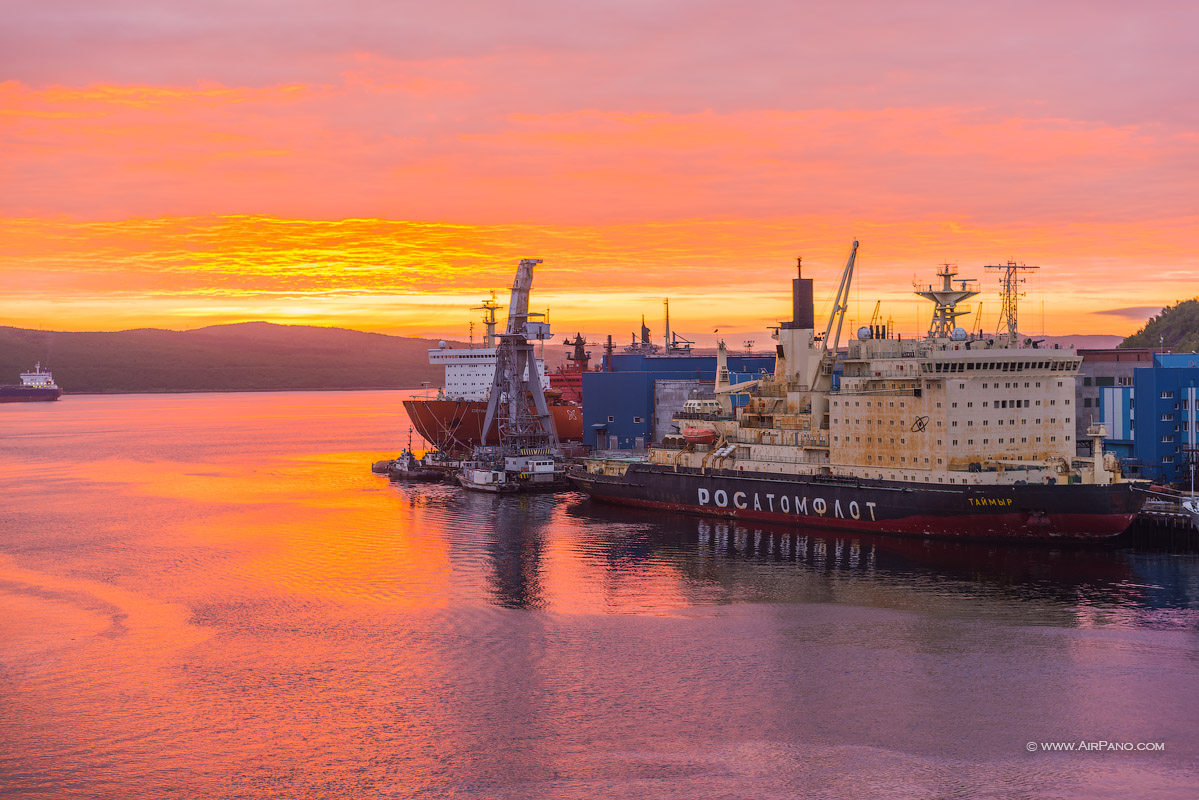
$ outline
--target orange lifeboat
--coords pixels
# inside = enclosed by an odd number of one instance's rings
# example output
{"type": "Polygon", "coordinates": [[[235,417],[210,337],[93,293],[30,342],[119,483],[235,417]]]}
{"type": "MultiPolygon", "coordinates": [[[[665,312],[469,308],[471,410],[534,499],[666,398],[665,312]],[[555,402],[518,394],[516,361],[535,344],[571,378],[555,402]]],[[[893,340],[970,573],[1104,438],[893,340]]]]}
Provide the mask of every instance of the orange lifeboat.
{"type": "Polygon", "coordinates": [[[716,440],[716,432],[710,429],[701,428],[687,427],[681,432],[684,438],[688,443],[695,444],[710,445],[716,440]]]}

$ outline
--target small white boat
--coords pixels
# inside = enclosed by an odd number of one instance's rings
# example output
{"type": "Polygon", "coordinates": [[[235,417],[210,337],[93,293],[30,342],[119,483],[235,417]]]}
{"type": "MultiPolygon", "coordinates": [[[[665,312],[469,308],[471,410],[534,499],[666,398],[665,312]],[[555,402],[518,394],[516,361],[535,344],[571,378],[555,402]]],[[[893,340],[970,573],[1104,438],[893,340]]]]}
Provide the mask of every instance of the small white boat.
{"type": "Polygon", "coordinates": [[[1199,529],[1199,497],[1192,496],[1181,501],[1181,509],[1189,516],[1194,528],[1199,529]]]}

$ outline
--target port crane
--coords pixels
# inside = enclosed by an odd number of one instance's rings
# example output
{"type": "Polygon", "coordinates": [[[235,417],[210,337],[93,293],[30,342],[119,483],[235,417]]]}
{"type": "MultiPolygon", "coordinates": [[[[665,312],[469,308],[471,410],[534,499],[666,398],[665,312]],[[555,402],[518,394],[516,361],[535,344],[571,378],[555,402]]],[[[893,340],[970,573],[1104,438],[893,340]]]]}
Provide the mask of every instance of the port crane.
{"type": "Polygon", "coordinates": [[[512,286],[506,332],[497,335],[496,366],[482,430],[484,442],[493,424],[497,424],[501,450],[514,455],[527,449],[557,449],[558,440],[553,420],[546,401],[530,339],[545,340],[550,334],[549,325],[540,319],[545,315],[528,310],[534,267],[542,259],[521,259],[512,286]]]}

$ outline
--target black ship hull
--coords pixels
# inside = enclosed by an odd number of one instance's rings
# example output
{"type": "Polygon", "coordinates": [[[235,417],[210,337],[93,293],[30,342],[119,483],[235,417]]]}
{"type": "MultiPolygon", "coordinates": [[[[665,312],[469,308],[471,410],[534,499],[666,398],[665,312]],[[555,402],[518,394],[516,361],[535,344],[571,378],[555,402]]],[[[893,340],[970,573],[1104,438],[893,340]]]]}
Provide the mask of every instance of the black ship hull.
{"type": "Polygon", "coordinates": [[[62,394],[62,390],[57,387],[50,388],[44,387],[32,387],[20,385],[2,385],[0,389],[0,403],[7,402],[33,402],[56,401],[62,394]]]}
{"type": "Polygon", "coordinates": [[[1094,485],[1083,484],[963,485],[928,484],[822,476],[801,476],[721,470],[701,470],[634,463],[620,476],[589,473],[579,466],[569,474],[576,487],[598,501],[740,519],[785,523],[825,530],[914,535],[948,538],[1051,539],[1105,539],[1122,533],[1131,523],[1143,503],[1145,495],[1130,484],[1094,485]]]}

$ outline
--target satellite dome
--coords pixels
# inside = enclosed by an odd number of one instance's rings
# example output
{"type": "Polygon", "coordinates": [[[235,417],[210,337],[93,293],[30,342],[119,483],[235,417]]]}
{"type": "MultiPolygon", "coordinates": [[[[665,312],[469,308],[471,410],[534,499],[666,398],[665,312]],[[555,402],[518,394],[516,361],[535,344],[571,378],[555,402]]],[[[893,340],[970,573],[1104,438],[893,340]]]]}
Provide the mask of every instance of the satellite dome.
{"type": "Polygon", "coordinates": [[[965,329],[958,327],[954,329],[951,337],[953,341],[964,341],[968,339],[968,333],[965,329]]]}
{"type": "Polygon", "coordinates": [[[439,343],[439,348],[444,350],[447,346],[447,342],[444,340],[440,340],[439,343]]]}
{"type": "Polygon", "coordinates": [[[867,340],[873,337],[870,328],[866,326],[861,326],[857,332],[857,336],[859,340],[867,340]]]}

